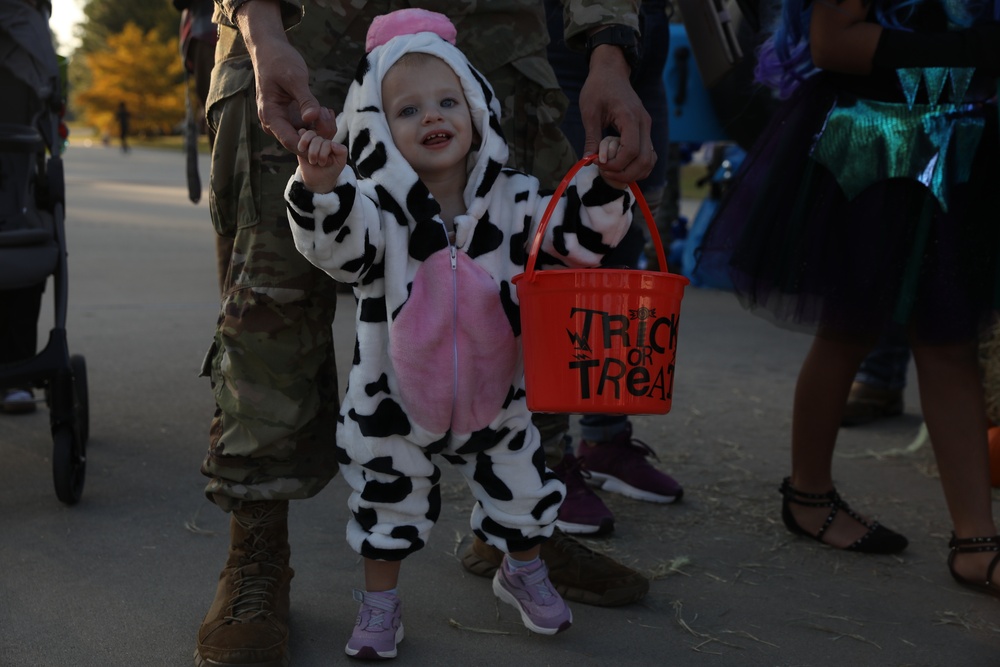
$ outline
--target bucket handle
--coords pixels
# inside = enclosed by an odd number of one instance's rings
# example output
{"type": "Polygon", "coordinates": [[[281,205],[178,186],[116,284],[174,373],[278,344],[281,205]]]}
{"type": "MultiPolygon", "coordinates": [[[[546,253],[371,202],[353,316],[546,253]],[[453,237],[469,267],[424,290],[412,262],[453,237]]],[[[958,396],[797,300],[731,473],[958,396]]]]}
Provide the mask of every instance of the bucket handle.
{"type": "MultiPolygon", "coordinates": [[[[559,200],[572,179],[581,168],[597,161],[599,156],[595,153],[581,159],[569,170],[556,189],[544,212],[540,223],[532,242],[527,263],[525,269],[525,280],[534,281],[535,267],[537,258],[548,222],[559,200]]],[[[633,182],[628,186],[640,208],[644,217],[657,253],[658,266],[663,270],[667,267],[666,256],[651,212],[637,184],[633,182]]]]}

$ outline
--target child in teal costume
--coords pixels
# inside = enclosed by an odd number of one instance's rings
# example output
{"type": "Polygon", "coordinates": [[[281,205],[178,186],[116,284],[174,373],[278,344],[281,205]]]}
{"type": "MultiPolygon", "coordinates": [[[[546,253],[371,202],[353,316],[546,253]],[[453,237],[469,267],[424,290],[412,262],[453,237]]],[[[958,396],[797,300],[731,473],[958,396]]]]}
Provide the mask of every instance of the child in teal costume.
{"type": "Polygon", "coordinates": [[[903,326],[913,348],[924,412],[953,526],[949,569],[958,582],[998,594],[1000,547],[991,511],[985,407],[977,360],[977,337],[1000,301],[1000,139],[998,135],[997,82],[1000,67],[1000,3],[985,0],[786,0],[781,23],[762,50],[757,77],[788,98],[744,163],[700,249],[701,271],[727,271],[744,306],[788,327],[816,335],[802,367],[795,392],[792,431],[792,472],[782,485],[782,519],[789,530],[837,548],[869,553],[897,553],[908,545],[903,536],[850,509],[833,488],[832,459],[844,403],[859,363],[890,322],[903,326]]]}

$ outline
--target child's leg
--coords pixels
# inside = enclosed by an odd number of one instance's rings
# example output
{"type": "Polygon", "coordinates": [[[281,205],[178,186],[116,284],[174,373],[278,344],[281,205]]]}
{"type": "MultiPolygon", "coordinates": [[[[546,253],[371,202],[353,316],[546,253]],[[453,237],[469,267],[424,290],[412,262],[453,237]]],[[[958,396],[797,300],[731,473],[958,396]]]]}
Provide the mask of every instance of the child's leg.
{"type": "Polygon", "coordinates": [[[532,561],[539,557],[541,547],[540,545],[523,551],[510,552],[510,556],[519,561],[532,561]]]}
{"type": "Polygon", "coordinates": [[[365,558],[364,563],[365,584],[367,592],[380,592],[389,591],[397,588],[400,569],[402,561],[388,561],[365,558]]]}
{"type": "Polygon", "coordinates": [[[353,518],[348,522],[347,537],[349,545],[364,558],[365,591],[354,590],[354,599],[360,603],[354,628],[345,649],[347,655],[363,659],[383,659],[396,657],[398,645],[404,637],[401,600],[395,591],[403,557],[423,547],[440,510],[439,472],[422,448],[402,438],[366,439],[356,420],[348,419],[339,427],[338,436],[344,444],[349,461],[341,464],[342,475],[353,490],[347,502],[353,518]],[[385,456],[373,457],[374,451],[385,452],[385,456]]]}
{"type": "Polygon", "coordinates": [[[540,541],[551,534],[558,510],[565,493],[565,487],[552,472],[546,469],[538,431],[531,423],[526,413],[513,412],[505,424],[494,424],[495,431],[502,437],[478,452],[466,442],[451,452],[446,458],[456,465],[466,479],[477,501],[471,521],[474,532],[488,543],[508,553],[496,571],[493,582],[493,593],[501,600],[517,609],[525,626],[539,634],[557,634],[572,625],[572,613],[549,580],[546,566],[540,559],[540,541]]]}
{"type": "Polygon", "coordinates": [[[345,654],[362,659],[386,659],[396,657],[398,645],[404,637],[402,618],[402,604],[396,590],[402,560],[389,561],[364,558],[365,591],[354,590],[354,598],[360,605],[352,634],[345,647],[345,654]]]}
{"type": "Polygon", "coordinates": [[[458,446],[462,454],[452,453],[447,456],[465,478],[476,500],[470,521],[473,531],[491,545],[509,554],[536,554],[543,539],[551,535],[565,491],[565,486],[545,465],[538,432],[528,419],[512,419],[493,427],[495,431],[504,435],[501,440],[480,451],[463,452],[468,446],[458,446]]]}
{"type": "MultiPolygon", "coordinates": [[[[871,346],[816,336],[800,370],[795,391],[792,430],[792,464],[791,485],[796,491],[809,494],[827,493],[834,488],[832,477],[832,459],[846,399],[857,369],[871,346]]],[[[838,548],[843,548],[855,542],[867,532],[868,528],[844,512],[839,513],[823,535],[824,542],[838,548]]],[[[830,508],[804,506],[793,502],[788,505],[795,520],[804,530],[813,535],[818,534],[830,513],[830,508]]]]}
{"type": "Polygon", "coordinates": [[[344,443],[350,461],[341,464],[340,472],[352,490],[347,502],[351,515],[347,529],[347,540],[352,549],[365,558],[377,561],[398,561],[425,546],[440,511],[439,470],[426,455],[425,449],[400,438],[386,439],[365,439],[355,422],[347,420],[338,429],[338,439],[344,443]],[[372,451],[391,452],[391,455],[373,457],[372,451]]]}
{"type": "Polygon", "coordinates": [[[530,549],[511,553],[504,557],[494,576],[492,587],[495,595],[502,601],[514,607],[518,612],[525,627],[539,634],[552,635],[568,629],[572,624],[572,613],[548,577],[547,567],[540,559],[540,547],[536,547],[530,549]]]}
{"type": "MultiPolygon", "coordinates": [[[[962,538],[991,536],[996,534],[991,503],[986,409],[978,363],[978,345],[973,341],[965,344],[946,346],[915,345],[913,351],[918,375],[922,409],[939,470],[941,482],[956,536],[962,538]]],[[[986,569],[995,552],[961,554],[955,558],[955,570],[967,578],[985,580],[986,569]]]]}

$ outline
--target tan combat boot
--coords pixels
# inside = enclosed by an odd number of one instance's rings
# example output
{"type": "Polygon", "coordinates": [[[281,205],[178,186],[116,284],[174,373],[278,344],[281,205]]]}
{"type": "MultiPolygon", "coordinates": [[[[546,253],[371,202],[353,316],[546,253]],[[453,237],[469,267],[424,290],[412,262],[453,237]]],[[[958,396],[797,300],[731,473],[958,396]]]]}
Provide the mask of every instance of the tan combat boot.
{"type": "Polygon", "coordinates": [[[293,571],[289,566],[290,550],[287,539],[288,501],[258,501],[246,503],[239,509],[232,512],[230,524],[231,541],[228,559],[221,573],[215,599],[198,632],[195,660],[196,667],[287,667],[288,660],[289,589],[293,571]]]}

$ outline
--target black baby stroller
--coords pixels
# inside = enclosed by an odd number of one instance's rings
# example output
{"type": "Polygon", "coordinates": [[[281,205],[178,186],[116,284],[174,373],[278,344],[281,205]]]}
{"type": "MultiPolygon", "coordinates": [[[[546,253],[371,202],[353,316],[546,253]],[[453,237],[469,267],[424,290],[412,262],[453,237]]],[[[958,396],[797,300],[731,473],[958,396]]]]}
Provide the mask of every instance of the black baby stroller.
{"type": "MultiPolygon", "coordinates": [[[[44,349],[30,358],[0,364],[0,387],[43,388],[49,410],[54,449],[52,458],[55,489],[60,501],[73,505],[81,498],[85,471],[85,447],[89,432],[89,412],[85,362],[83,356],[69,354],[65,327],[67,311],[67,259],[64,229],[64,190],[61,121],[64,99],[58,63],[47,24],[52,8],[47,0],[0,0],[0,296],[14,294],[18,290],[36,290],[53,276],[55,309],[54,326],[44,349]]],[[[0,299],[0,318],[14,324],[18,315],[3,311],[4,300],[0,299]]],[[[35,328],[38,322],[24,322],[35,328]]]]}

